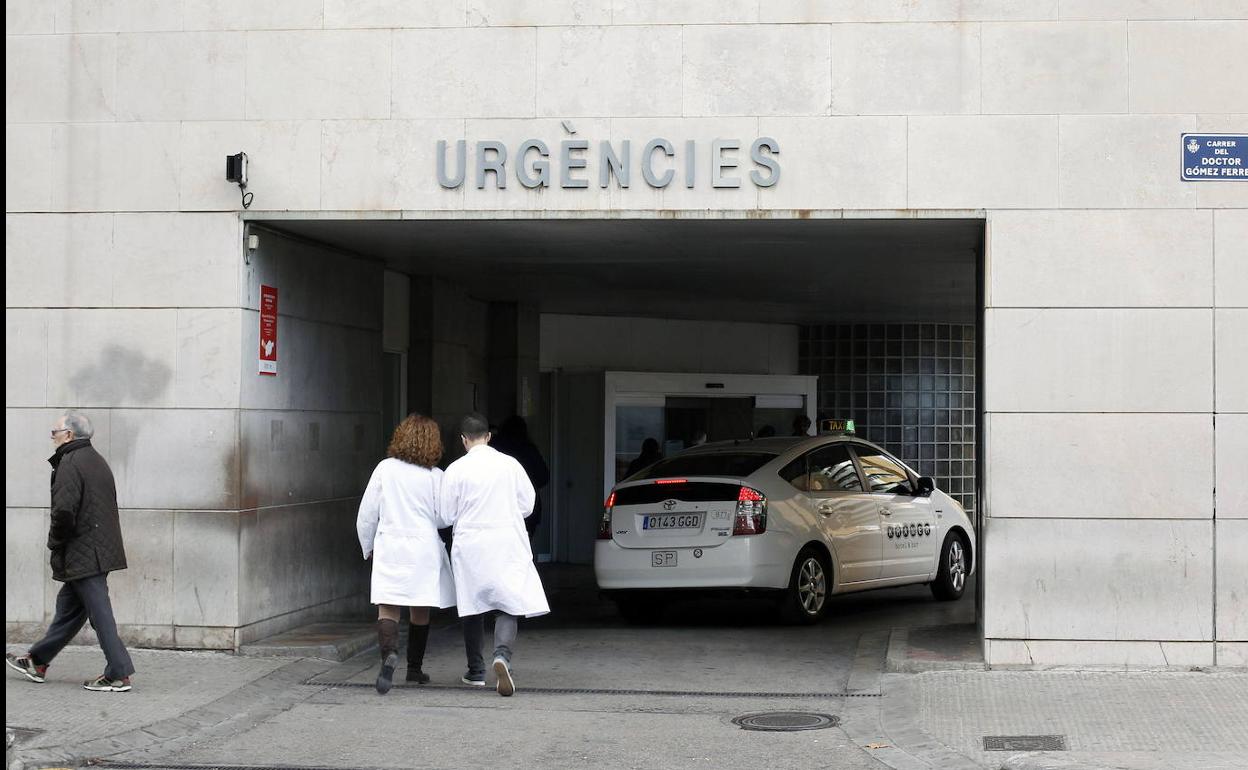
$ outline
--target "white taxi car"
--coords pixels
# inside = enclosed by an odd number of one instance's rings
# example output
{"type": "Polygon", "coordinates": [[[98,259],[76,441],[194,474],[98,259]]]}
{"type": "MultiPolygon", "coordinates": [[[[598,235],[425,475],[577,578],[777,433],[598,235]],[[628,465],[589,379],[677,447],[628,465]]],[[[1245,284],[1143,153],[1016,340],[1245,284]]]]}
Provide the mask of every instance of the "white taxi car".
{"type": "Polygon", "coordinates": [[[616,485],[606,501],[595,549],[595,571],[599,589],[617,602],[626,619],[639,620],[651,617],[675,592],[729,589],[773,593],[787,621],[812,624],[824,616],[828,595],[917,583],[928,584],[938,600],[958,600],[975,568],[976,541],[973,524],[958,503],[880,447],[850,434],[813,437],[775,438],[707,444],[666,458],[616,485]]]}

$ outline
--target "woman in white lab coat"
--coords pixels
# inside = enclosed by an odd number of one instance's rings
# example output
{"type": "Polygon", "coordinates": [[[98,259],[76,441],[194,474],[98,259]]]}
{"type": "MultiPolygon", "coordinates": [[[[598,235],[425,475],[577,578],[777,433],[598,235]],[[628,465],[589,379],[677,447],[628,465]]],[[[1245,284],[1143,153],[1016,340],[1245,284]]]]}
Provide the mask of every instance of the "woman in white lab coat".
{"type": "Polygon", "coordinates": [[[430,609],[455,606],[455,589],[446,549],[438,533],[438,503],[443,472],[436,467],[443,453],[439,427],[431,418],[413,414],[404,419],[394,432],[386,458],[375,468],[361,501],[356,525],[364,559],[372,559],[371,601],[378,606],[377,630],[382,666],[375,686],[382,695],[390,690],[397,662],[398,628],[401,607],[409,607],[409,631],[406,680],[424,685],[430,678],[421,671],[428,638],[430,609]]]}

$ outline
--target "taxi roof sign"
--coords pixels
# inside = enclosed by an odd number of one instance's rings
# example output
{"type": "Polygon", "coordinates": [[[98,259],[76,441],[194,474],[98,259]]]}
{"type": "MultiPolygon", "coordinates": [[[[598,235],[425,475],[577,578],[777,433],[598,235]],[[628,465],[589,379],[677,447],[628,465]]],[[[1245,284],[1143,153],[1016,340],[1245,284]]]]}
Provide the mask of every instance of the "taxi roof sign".
{"type": "Polygon", "coordinates": [[[820,422],[820,432],[826,434],[854,434],[855,430],[855,425],[853,419],[825,419],[820,422]]]}

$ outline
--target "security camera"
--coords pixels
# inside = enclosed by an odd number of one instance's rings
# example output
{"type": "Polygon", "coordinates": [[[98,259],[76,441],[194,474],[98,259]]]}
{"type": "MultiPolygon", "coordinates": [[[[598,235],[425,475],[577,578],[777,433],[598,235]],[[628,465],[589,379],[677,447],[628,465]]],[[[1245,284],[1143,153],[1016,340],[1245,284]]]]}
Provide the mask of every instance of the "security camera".
{"type": "Polygon", "coordinates": [[[243,151],[237,154],[227,156],[226,161],[226,181],[236,183],[242,188],[245,189],[247,185],[247,155],[243,151]]]}

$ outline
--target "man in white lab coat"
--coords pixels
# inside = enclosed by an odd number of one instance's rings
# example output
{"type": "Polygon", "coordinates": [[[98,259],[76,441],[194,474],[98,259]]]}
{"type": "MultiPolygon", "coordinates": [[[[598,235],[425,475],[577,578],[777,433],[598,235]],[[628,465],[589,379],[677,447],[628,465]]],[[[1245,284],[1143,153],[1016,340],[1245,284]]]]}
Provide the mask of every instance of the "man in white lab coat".
{"type": "Polygon", "coordinates": [[[533,617],[549,613],[549,605],[535,567],[524,520],[532,513],[536,493],[520,463],[490,447],[488,421],[476,412],[463,417],[460,436],[468,453],[450,465],[443,476],[438,509],[443,526],[453,526],[452,567],[455,578],[458,611],[463,623],[468,670],[461,680],[468,685],[485,686],[483,647],[485,614],[496,610],[493,670],[497,678],[496,692],[506,697],[514,694],[515,686],[510,667],[520,616],[533,617]]]}

